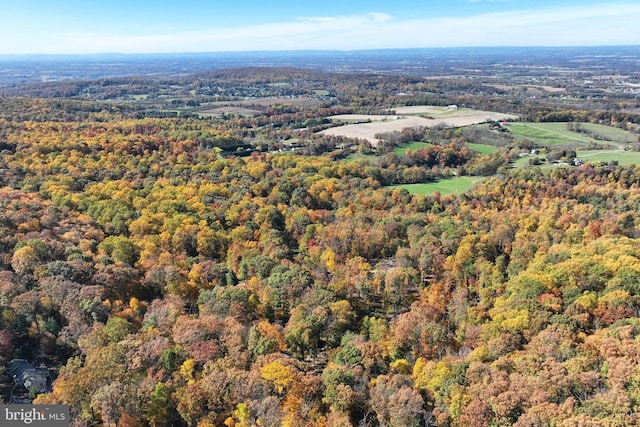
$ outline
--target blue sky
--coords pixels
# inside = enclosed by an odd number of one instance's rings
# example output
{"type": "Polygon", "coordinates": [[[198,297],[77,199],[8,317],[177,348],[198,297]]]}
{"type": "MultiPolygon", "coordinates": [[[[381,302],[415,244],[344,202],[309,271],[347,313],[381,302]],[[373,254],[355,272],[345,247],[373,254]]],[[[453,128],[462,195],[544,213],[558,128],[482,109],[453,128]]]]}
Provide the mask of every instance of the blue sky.
{"type": "Polygon", "coordinates": [[[261,50],[411,48],[430,47],[640,45],[640,1],[548,0],[446,0],[430,1],[328,0],[304,1],[265,0],[257,1],[225,0],[9,0],[0,5],[0,54],[51,53],[105,53],[211,52],[261,50]]]}

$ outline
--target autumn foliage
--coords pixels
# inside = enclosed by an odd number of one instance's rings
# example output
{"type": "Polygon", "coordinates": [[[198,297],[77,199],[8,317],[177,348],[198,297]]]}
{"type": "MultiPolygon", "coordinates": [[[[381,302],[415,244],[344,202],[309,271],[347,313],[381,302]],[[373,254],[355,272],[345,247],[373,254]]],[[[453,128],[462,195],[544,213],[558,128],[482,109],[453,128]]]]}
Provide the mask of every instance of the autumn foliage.
{"type": "Polygon", "coordinates": [[[463,196],[412,196],[406,191],[384,187],[410,167],[441,173],[455,154],[454,167],[478,160],[459,139],[401,160],[388,155],[375,164],[288,152],[222,157],[211,140],[238,137],[238,127],[197,118],[140,118],[123,111],[88,111],[71,120],[56,115],[48,100],[0,100],[23,114],[0,119],[0,138],[9,147],[0,154],[0,362],[16,357],[39,359],[57,368],[52,392],[38,396],[35,402],[70,404],[75,425],[296,426],[336,425],[427,426],[635,425],[640,423],[640,244],[637,239],[640,207],[640,167],[587,164],[577,168],[503,170],[463,196]]]}

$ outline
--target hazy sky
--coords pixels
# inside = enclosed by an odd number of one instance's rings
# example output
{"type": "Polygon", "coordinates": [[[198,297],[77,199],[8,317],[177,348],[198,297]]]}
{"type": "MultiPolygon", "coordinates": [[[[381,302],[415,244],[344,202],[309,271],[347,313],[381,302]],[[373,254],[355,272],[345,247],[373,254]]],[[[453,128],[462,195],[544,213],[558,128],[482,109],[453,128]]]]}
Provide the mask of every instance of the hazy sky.
{"type": "Polygon", "coordinates": [[[618,45],[640,45],[640,1],[546,0],[428,0],[405,1],[399,0],[314,0],[265,0],[255,1],[225,0],[6,0],[0,6],[0,54],[29,53],[100,53],[107,52],[130,53],[241,51],[252,50],[412,48],[421,47],[618,45]]]}

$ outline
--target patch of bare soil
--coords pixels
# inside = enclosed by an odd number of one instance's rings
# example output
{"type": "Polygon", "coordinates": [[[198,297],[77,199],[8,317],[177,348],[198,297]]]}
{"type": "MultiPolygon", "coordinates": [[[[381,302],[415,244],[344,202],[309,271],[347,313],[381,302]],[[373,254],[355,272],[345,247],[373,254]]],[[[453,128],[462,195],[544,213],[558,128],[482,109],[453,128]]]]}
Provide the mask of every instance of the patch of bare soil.
{"type": "MultiPolygon", "coordinates": [[[[365,123],[349,124],[326,129],[318,133],[325,135],[344,136],[351,138],[365,139],[375,145],[381,140],[375,137],[378,134],[389,133],[395,131],[399,132],[406,128],[429,127],[433,127],[439,125],[450,127],[457,127],[466,126],[483,123],[489,121],[517,120],[519,116],[494,112],[475,110],[457,110],[449,116],[429,119],[417,116],[406,116],[402,117],[392,116],[388,116],[391,120],[383,121],[373,121],[369,123],[365,123]]],[[[419,112],[426,112],[424,105],[419,112]]],[[[398,108],[394,110],[398,113],[398,108]]],[[[438,110],[441,114],[443,110],[438,110]]],[[[359,115],[358,119],[363,119],[359,115]]],[[[417,110],[415,107],[412,111],[417,110]]]]}

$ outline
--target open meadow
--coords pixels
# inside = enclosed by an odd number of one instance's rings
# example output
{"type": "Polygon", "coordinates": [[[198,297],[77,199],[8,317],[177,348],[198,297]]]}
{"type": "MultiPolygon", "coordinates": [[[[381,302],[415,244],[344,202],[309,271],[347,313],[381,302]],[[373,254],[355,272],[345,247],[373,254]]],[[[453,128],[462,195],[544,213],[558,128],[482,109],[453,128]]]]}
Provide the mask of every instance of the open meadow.
{"type": "Polygon", "coordinates": [[[403,144],[397,145],[399,146],[394,147],[393,152],[400,156],[404,156],[407,152],[417,150],[431,146],[433,144],[417,141],[412,142],[403,144]]]}
{"type": "MultiPolygon", "coordinates": [[[[367,140],[374,145],[380,142],[379,135],[384,133],[399,132],[406,128],[412,128],[423,127],[428,128],[437,126],[458,127],[482,123],[490,121],[517,120],[518,116],[494,112],[468,109],[448,109],[444,107],[422,106],[413,106],[409,107],[399,107],[394,110],[397,115],[382,116],[377,115],[368,116],[364,115],[357,115],[354,120],[363,121],[367,120],[371,122],[348,124],[327,129],[320,132],[320,134],[327,135],[343,136],[367,140]],[[425,118],[417,114],[423,114],[433,118],[425,118]]],[[[329,119],[340,121],[353,121],[349,115],[330,116],[329,119]]]]}
{"type": "Polygon", "coordinates": [[[616,150],[586,150],[582,151],[578,151],[577,154],[579,159],[585,162],[593,163],[606,162],[616,162],[620,165],[624,166],[633,164],[640,165],[640,152],[616,150]]]}
{"type": "MultiPolygon", "coordinates": [[[[577,159],[584,163],[590,163],[594,165],[602,163],[606,163],[615,162],[619,165],[625,166],[630,165],[640,165],[640,152],[621,150],[577,150],[576,155],[577,159]]],[[[512,163],[513,167],[520,168],[532,167],[529,161],[536,158],[540,160],[540,164],[534,166],[545,169],[558,166],[559,165],[545,160],[545,155],[539,155],[522,157],[512,163]]]]}
{"type": "Polygon", "coordinates": [[[462,177],[457,177],[442,179],[430,183],[404,184],[391,186],[388,188],[395,188],[406,189],[411,195],[426,195],[438,192],[442,195],[457,194],[455,195],[462,194],[484,181],[487,177],[467,176],[460,176],[462,177]]]}
{"type": "Polygon", "coordinates": [[[634,135],[627,131],[609,126],[587,123],[582,123],[576,124],[568,122],[544,122],[538,123],[529,122],[525,123],[509,123],[507,128],[512,135],[530,139],[541,145],[581,145],[593,143],[616,145],[638,142],[638,136],[634,135]],[[577,125],[581,131],[571,130],[577,125]]]}
{"type": "MultiPolygon", "coordinates": [[[[433,145],[426,142],[417,141],[408,143],[400,144],[393,148],[393,152],[400,156],[404,156],[407,152],[429,147],[433,145]]],[[[474,143],[467,143],[469,148],[477,152],[481,155],[487,155],[495,152],[500,150],[496,147],[484,144],[474,143]]]]}

